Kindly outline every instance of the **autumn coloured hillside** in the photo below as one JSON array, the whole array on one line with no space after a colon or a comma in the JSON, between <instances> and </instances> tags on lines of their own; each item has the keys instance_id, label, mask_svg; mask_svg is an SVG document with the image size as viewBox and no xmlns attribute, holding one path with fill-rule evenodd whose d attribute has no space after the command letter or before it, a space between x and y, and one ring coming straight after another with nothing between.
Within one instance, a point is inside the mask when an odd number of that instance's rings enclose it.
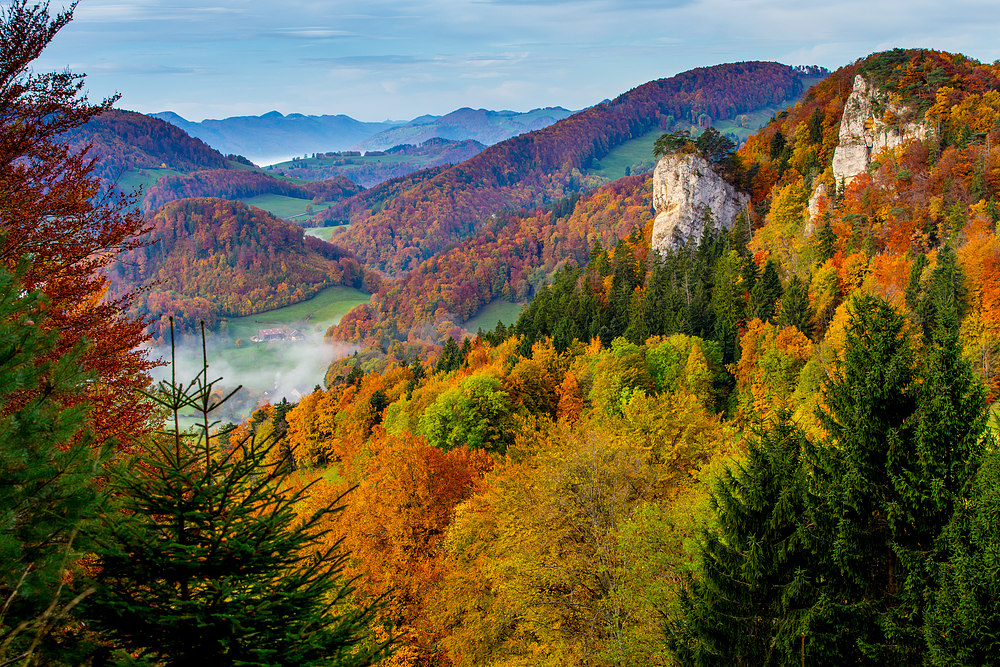
<instances>
[{"instance_id":1,"label":"autumn coloured hillside","mask_svg":"<svg viewBox=\"0 0 1000 667\"><path fill-rule=\"evenodd\" d=\"M91 146L87 156L97 160L96 174L105 181L114 183L126 172L146 168L168 168L181 171L228 168L226 158L214 149L169 123L135 112L112 109L97 116L67 136L67 143L76 150Z\"/></svg>"},{"instance_id":2,"label":"autumn coloured hillside","mask_svg":"<svg viewBox=\"0 0 1000 667\"><path fill-rule=\"evenodd\" d=\"M827 665L959 666L996 664L1000 648L1000 429L996 417L1000 374L1000 69L957 54L899 49L861 58L819 82L739 149L713 129L693 138L687 128L798 92L794 70L759 62L719 66L648 84L549 128L495 146L461 165L411 175L341 201L359 257L245 203L212 197L170 198L219 188L232 195L277 187L257 174L235 177L195 159L150 196L161 204L144 219L125 196L102 188L96 165L60 147L57 136L109 109L85 101L76 76L1 67L0 158L0 505L0 665L334 665L357 667L665 667ZM309 395L259 405L241 424L218 424L223 394L204 357L195 377L150 384L145 347L179 328L285 305L338 283L367 288L373 300L345 316L332 335L355 343L352 353L327 364L307 345L301 351L326 375ZM753 197L724 228L706 210L696 236L653 250L663 170L590 187L579 168L625 139L654 128L668 130L654 145L668 167L682 154L713 152L697 169L718 171ZM73 15L17 0L0 9L0 60L29 64ZM516 323L465 335L465 319L497 299L524 304ZM333 194L337 182L279 191ZM183 428L189 410L202 425Z\"/></svg>"},{"instance_id":3,"label":"autumn coloured hillside","mask_svg":"<svg viewBox=\"0 0 1000 667\"><path fill-rule=\"evenodd\" d=\"M114 291L123 292L146 288L136 296L135 313L154 316L153 335L159 337L168 331L166 316L173 313L180 329L193 331L200 319L212 328L221 317L246 315L299 302L332 285L362 286L363 269L349 253L317 238L305 235L301 229L252 206L216 198L179 199L164 205L151 218L150 245L134 250L112 265L108 273Z\"/></svg>"},{"instance_id":4,"label":"autumn coloured hillside","mask_svg":"<svg viewBox=\"0 0 1000 667\"><path fill-rule=\"evenodd\" d=\"M893 51L864 58L833 73L741 147L733 179L752 190L754 204L732 229L706 233L699 244L651 253L649 177L632 176L528 214L497 214L481 231L422 262L341 321L336 337L372 344L368 350L332 365L326 386L289 409L263 408L260 429L287 425L287 443L304 467L335 468L342 477L329 493L357 484L355 504L330 526L354 554L350 572L360 576L359 599L388 601L380 616L404 636L396 660L411 665L800 664L989 664L994 647L985 633L1000 629L989 566L997 557L996 489L1000 460L986 425L990 402L999 394L1000 300L993 292L1000 260L1000 67L934 51ZM833 168L845 107L855 90L872 90L873 128L921 124L924 134L868 156L867 169L836 182ZM461 341L460 322L494 298L517 300L534 296L516 324ZM428 355L425 339L445 342Z\"/></svg>"},{"instance_id":5,"label":"autumn coloured hillside","mask_svg":"<svg viewBox=\"0 0 1000 667\"><path fill-rule=\"evenodd\" d=\"M786 65L750 62L699 69L649 83L569 117L545 129L511 138L393 198L381 211L352 218L352 226L343 239L362 261L395 275L410 270L448 244L459 241L489 226L492 214L536 207L587 188L579 169L606 155L612 148L658 127L667 128L677 119L702 124L736 115L796 97L803 90L799 74Z\"/></svg>"},{"instance_id":6,"label":"autumn coloured hillside","mask_svg":"<svg viewBox=\"0 0 1000 667\"><path fill-rule=\"evenodd\" d=\"M186 175L162 177L143 194L142 207L147 212L154 211L169 202L179 199L203 197L214 197L233 200L248 198L266 194L273 194L308 200L318 198L327 201L337 201L349 198L363 191L361 187L341 176L321 181L308 182L300 185L287 180L282 180L258 171L220 169L194 172Z\"/></svg>"},{"instance_id":7,"label":"autumn coloured hillside","mask_svg":"<svg viewBox=\"0 0 1000 667\"><path fill-rule=\"evenodd\" d=\"M843 317L843 299L858 287L875 290L898 305L916 308L925 295L928 278L943 250L956 253L963 276L962 333L969 350L978 349L974 364L992 387L995 383L994 357L998 338L996 305L989 293L995 281L990 277L997 250L994 229L1000 214L1000 65L982 65L963 56L925 50L895 51L871 56L837 72L810 92L803 103L769 125L743 147L740 153L745 170L755 172L753 193L763 217L750 247L758 263L772 258L784 276L797 275L810 284L810 297L818 330ZM835 182L830 164L837 144L837 121L857 75L868 78L904 108L907 116L929 128L928 137L873 156L867 171L853 178L848 186ZM829 195L815 198L812 212L808 205L821 183Z\"/></svg>"},{"instance_id":8,"label":"autumn coloured hillside","mask_svg":"<svg viewBox=\"0 0 1000 667\"><path fill-rule=\"evenodd\" d=\"M546 277L568 262L578 267L586 264L595 241L607 247L627 236L636 227L643 229L652 219L650 178L637 174L598 188L589 194L571 196L533 214L504 215L491 224L488 229L425 261L398 281L385 283L370 305L362 306L346 316L339 327L331 332L336 339L387 345L396 340L422 339L438 343L449 336L460 336L458 327L495 299L525 303L546 281Z\"/></svg>"}]
</instances>

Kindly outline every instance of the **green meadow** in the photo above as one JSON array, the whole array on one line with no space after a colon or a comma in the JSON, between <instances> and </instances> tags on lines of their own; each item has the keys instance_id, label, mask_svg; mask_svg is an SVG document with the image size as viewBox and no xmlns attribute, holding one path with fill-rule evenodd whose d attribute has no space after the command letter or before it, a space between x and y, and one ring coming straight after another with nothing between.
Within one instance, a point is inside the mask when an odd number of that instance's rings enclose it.
<instances>
[{"instance_id":1,"label":"green meadow","mask_svg":"<svg viewBox=\"0 0 1000 667\"><path fill-rule=\"evenodd\" d=\"M481 327L485 332L494 329L498 321L503 322L506 327L515 323L525 304L521 303L512 303L503 299L495 299L481 309L478 314L466 322L463 327L474 335Z\"/></svg>"},{"instance_id":2,"label":"green meadow","mask_svg":"<svg viewBox=\"0 0 1000 667\"><path fill-rule=\"evenodd\" d=\"M262 328L273 328L288 326L306 332L326 331L329 326L338 323L341 317L356 306L369 301L370 295L357 289L341 286L325 288L315 296L305 301L281 308L244 317L225 320L221 332L226 337L234 341L239 337L249 344L249 338Z\"/></svg>"},{"instance_id":3,"label":"green meadow","mask_svg":"<svg viewBox=\"0 0 1000 667\"><path fill-rule=\"evenodd\" d=\"M289 219L300 217L308 217L306 206L311 204L314 214L330 206L330 202L313 203L309 200L280 195L266 194L239 200L245 203L262 209L277 217Z\"/></svg>"},{"instance_id":4,"label":"green meadow","mask_svg":"<svg viewBox=\"0 0 1000 667\"><path fill-rule=\"evenodd\" d=\"M339 354L347 354L347 346L336 347L323 341L323 336L329 327L339 322L342 316L355 306L368 302L370 295L349 287L336 286L325 289L311 299L289 306L245 317L224 320L218 332L210 333L207 342L210 379L221 378L220 387L230 390L240 385L245 388L231 399L217 417L226 421L238 421L246 417L262 401L276 401L283 397L294 400L322 384L329 363ZM177 376L187 382L199 372L202 355L200 345L183 346L178 353ZM255 344L249 340L259 329L292 327L306 334L306 340ZM165 377L169 371L162 367L156 374L158 379ZM169 351L157 350L158 357ZM185 420L184 426L192 425L190 420Z\"/></svg>"},{"instance_id":5,"label":"green meadow","mask_svg":"<svg viewBox=\"0 0 1000 667\"><path fill-rule=\"evenodd\" d=\"M143 169L133 170L123 173L119 179L117 185L118 189L125 193L129 193L139 189L146 190L162 177L173 175L182 175L186 172L168 168L145 168Z\"/></svg>"}]
</instances>

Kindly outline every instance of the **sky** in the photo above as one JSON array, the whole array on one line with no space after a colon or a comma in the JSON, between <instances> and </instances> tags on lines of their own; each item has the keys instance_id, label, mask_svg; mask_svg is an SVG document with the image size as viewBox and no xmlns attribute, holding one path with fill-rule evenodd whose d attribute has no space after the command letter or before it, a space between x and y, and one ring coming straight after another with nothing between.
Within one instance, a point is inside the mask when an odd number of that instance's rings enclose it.
<instances>
[{"instance_id":1,"label":"sky","mask_svg":"<svg viewBox=\"0 0 1000 667\"><path fill-rule=\"evenodd\" d=\"M735 61L768 60L792 65L815 64L834 69L873 52L894 47L923 47L960 52L986 63L1000 59L1000 15L996 0L855 0L813 3L808 0L396 0L208 0L80 0L72 22L61 31L35 64L37 71L68 69L85 75L91 100L121 93L118 107L148 113L171 110L190 120L269 113L345 114L364 121L407 120L423 114L440 115L461 107L524 111L549 105L579 110L644 83L694 68ZM67 4L50 0L53 11Z\"/></svg>"}]
</instances>

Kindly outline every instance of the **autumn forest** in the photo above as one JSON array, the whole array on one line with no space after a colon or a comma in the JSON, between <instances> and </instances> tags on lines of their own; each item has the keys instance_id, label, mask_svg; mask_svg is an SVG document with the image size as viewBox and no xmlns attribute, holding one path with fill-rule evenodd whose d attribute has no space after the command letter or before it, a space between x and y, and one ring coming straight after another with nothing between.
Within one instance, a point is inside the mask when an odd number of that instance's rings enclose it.
<instances>
[{"instance_id":1,"label":"autumn forest","mask_svg":"<svg viewBox=\"0 0 1000 667\"><path fill-rule=\"evenodd\" d=\"M747 61L702 68L644 84L533 131L486 146L472 141L395 147L383 154L421 156L448 143L449 153L423 169L360 170L366 184L315 166L278 173L216 150L164 121L86 98L83 74L38 71L33 64L75 12L16 0L0 9L0 665L383 665L387 667L602 667L699 665L988 665L1000 652L1000 454L994 405L1000 393L1000 66L937 50L897 49L866 55L836 70ZM313 360L318 381L311 392L263 399L238 421L220 419L233 394L214 370L210 338L232 321L302 303L330 288L361 290L364 299L324 331L329 356ZM715 178L748 200L731 222L698 208L695 234L662 248L654 241L668 214L660 165L671 158L697 164L690 191ZM200 370L188 378L149 354L155 345ZM616 159L627 167L622 178L607 175Z\"/></svg>"}]
</instances>

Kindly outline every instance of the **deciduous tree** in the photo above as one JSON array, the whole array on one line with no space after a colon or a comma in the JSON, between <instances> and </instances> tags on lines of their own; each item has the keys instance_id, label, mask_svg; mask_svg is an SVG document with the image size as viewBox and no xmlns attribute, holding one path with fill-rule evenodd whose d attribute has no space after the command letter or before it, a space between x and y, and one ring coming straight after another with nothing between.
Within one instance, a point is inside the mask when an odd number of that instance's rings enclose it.
<instances>
[{"instance_id":1,"label":"deciduous tree","mask_svg":"<svg viewBox=\"0 0 1000 667\"><path fill-rule=\"evenodd\" d=\"M145 224L129 198L102 190L90 162L61 143L63 135L110 108L116 97L92 105L82 91L83 77L69 72L35 73L30 65L72 17L74 5L51 17L46 3L30 5L27 0L17 0L0 10L0 263L11 269L25 256L31 256L23 281L26 289L40 289L50 301L46 329L59 332L56 344L48 353L51 359L59 359L85 339L91 343L80 359L81 366L95 373L95 380L60 398L68 406L88 399L94 407L90 417L99 436L137 432L146 429L150 408L136 401L136 391L146 385L151 364L138 347L145 339L142 322L123 318L128 298L105 300L106 281L100 273L119 253L137 247Z\"/></svg>"}]
</instances>

